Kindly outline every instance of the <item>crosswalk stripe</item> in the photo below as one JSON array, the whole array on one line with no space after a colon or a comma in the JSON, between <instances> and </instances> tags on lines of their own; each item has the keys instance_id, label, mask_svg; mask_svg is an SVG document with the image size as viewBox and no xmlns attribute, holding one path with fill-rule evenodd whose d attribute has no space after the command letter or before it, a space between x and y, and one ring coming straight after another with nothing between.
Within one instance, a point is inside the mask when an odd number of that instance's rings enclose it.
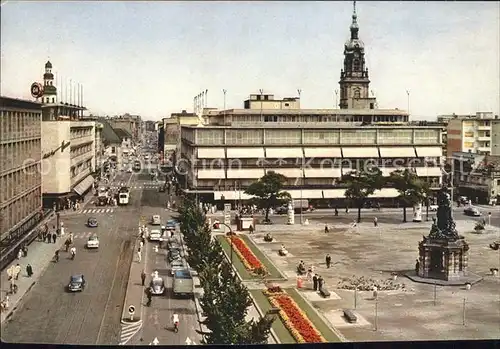
<instances>
[{"instance_id":1,"label":"crosswalk stripe","mask_svg":"<svg viewBox=\"0 0 500 349\"><path fill-rule=\"evenodd\" d=\"M112 210L110 209L106 209L106 212L110 212Z\"/></svg>"},{"instance_id":2,"label":"crosswalk stripe","mask_svg":"<svg viewBox=\"0 0 500 349\"><path fill-rule=\"evenodd\" d=\"M120 341L119 345L126 345L129 340L137 333L142 326L142 321L137 322L139 323L131 324L125 324L127 325L122 324L122 327L120 335Z\"/></svg>"}]
</instances>

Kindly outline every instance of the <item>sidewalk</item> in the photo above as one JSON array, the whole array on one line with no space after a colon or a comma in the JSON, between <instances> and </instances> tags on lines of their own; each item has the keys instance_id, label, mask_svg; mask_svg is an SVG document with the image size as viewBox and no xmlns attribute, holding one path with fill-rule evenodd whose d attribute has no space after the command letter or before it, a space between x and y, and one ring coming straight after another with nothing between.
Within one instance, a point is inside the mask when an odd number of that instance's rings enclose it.
<instances>
[{"instance_id":1,"label":"sidewalk","mask_svg":"<svg viewBox=\"0 0 500 349\"><path fill-rule=\"evenodd\" d=\"M141 271L146 269L146 265L148 256L148 251L149 245L145 244L142 249L142 255L141 262L138 262L138 257L139 239L136 237L134 242L133 255L126 292L122 315L122 323L131 323L127 320L131 317L128 310L131 305L135 307L135 311L133 316L135 322L141 321L142 319L144 303L144 288L141 284L141 278L140 280ZM150 279L149 274L146 279Z\"/></svg>"},{"instance_id":2,"label":"sidewalk","mask_svg":"<svg viewBox=\"0 0 500 349\"><path fill-rule=\"evenodd\" d=\"M16 282L18 286L18 292L15 294L9 295L9 306L8 310L1 313L1 323L3 323L16 309L24 295L30 291L30 290L40 278L44 271L50 264L56 250L61 248L65 240L64 238L59 237L56 243L50 243L35 241L30 245L28 247L28 255L18 260L17 259L1 272L1 299L3 300L10 290L10 281L8 280L7 269L12 265L20 264L21 270L19 278ZM31 264L33 271L33 275L30 279L26 273L26 268L27 264Z\"/></svg>"}]
</instances>

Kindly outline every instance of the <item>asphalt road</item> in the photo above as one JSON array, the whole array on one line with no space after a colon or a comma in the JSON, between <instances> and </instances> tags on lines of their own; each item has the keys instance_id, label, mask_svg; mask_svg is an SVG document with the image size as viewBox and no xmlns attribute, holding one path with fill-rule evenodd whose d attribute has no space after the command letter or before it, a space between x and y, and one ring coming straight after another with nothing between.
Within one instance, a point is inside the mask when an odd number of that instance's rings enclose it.
<instances>
[{"instance_id":1,"label":"asphalt road","mask_svg":"<svg viewBox=\"0 0 500 349\"><path fill-rule=\"evenodd\" d=\"M156 269L166 282L166 291L164 295L153 297L152 303L151 307L144 307L142 317L143 321L143 325L141 329L131 340L128 344L148 344L153 341L155 337L159 340L159 345L184 345L187 337L199 344L199 335L194 331L199 328L194 301L191 299L177 299L172 296L172 278L169 274L170 270L167 262L165 250L160 249L158 253L153 250L156 243L146 242L148 261L147 259L146 274L147 274L146 285L148 285L151 278L151 273ZM145 188L143 192L141 200L141 216L145 217L149 220L152 215L157 214L161 216L163 223L177 214L165 209L165 203L169 195L167 192L160 193L157 188ZM178 313L180 321L179 332L175 334L172 330L171 321L171 317L174 312ZM139 176L145 182L151 181L149 176ZM140 282L140 275L130 275ZM141 185L141 179L137 182Z\"/></svg>"},{"instance_id":2,"label":"asphalt road","mask_svg":"<svg viewBox=\"0 0 500 349\"><path fill-rule=\"evenodd\" d=\"M90 214L72 214L62 217L67 231L74 233L77 252L75 260L70 260L68 253L62 251L59 263L51 263L38 282L24 298L17 310L2 328L2 340L7 342L26 343L44 343L102 345L107 344L118 344L120 336L120 322L133 251L133 235L137 233L138 215L129 212L139 210L140 197L136 197L131 206L116 208L112 214L93 215L98 219L99 228L87 228L86 222ZM71 275L78 273L84 274L87 282L87 288L81 293L70 293L65 290ZM85 250L85 244L89 235L94 232L98 234L101 247L97 250ZM116 181L130 179L130 174L118 174Z\"/></svg>"}]
</instances>

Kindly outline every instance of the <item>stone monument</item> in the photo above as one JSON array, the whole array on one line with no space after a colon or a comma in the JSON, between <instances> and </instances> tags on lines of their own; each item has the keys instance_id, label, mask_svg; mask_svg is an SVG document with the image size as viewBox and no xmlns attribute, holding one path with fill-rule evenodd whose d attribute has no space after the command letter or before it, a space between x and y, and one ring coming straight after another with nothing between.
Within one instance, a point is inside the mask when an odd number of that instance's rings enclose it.
<instances>
[{"instance_id":1,"label":"stone monument","mask_svg":"<svg viewBox=\"0 0 500 349\"><path fill-rule=\"evenodd\" d=\"M438 204L437 217L433 219L433 223L429 235L423 237L423 239L419 244L419 256L414 271L407 273L407 276L414 281L428 283L435 283L441 285L463 285L469 283L474 284L483 278L468 272L468 256L469 246L464 237L459 235L456 229L456 225L452 217L452 202L447 188L443 185L438 194Z\"/></svg>"}]
</instances>

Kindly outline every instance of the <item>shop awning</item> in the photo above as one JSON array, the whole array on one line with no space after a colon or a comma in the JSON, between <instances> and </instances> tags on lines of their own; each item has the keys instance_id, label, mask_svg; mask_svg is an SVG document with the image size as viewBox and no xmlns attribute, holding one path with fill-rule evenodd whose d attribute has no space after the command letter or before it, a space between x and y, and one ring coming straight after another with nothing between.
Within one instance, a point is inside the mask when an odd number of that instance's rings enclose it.
<instances>
[{"instance_id":1,"label":"shop awning","mask_svg":"<svg viewBox=\"0 0 500 349\"><path fill-rule=\"evenodd\" d=\"M198 170L198 179L225 179L225 170L223 169L202 169Z\"/></svg>"},{"instance_id":2,"label":"shop awning","mask_svg":"<svg viewBox=\"0 0 500 349\"><path fill-rule=\"evenodd\" d=\"M338 146L337 148L333 147L315 147L313 148L304 148L304 153L306 158L341 158L341 150Z\"/></svg>"},{"instance_id":3,"label":"shop awning","mask_svg":"<svg viewBox=\"0 0 500 349\"><path fill-rule=\"evenodd\" d=\"M283 175L288 178L301 178L303 177L303 173L302 169L298 168L269 168L271 169L266 169L266 172L275 171L273 172L279 173Z\"/></svg>"},{"instance_id":4,"label":"shop awning","mask_svg":"<svg viewBox=\"0 0 500 349\"><path fill-rule=\"evenodd\" d=\"M230 147L226 148L227 153L227 157L228 159L235 158L264 158L264 148L260 147L236 148L228 148Z\"/></svg>"},{"instance_id":5,"label":"shop awning","mask_svg":"<svg viewBox=\"0 0 500 349\"><path fill-rule=\"evenodd\" d=\"M343 158L371 158L378 159L379 155L378 148L374 147L342 147L342 152Z\"/></svg>"},{"instance_id":6,"label":"shop awning","mask_svg":"<svg viewBox=\"0 0 500 349\"><path fill-rule=\"evenodd\" d=\"M304 190L299 190L293 189L295 190L285 190L293 197L291 198L295 200L306 199L323 199L323 194L322 190L310 190L312 189Z\"/></svg>"},{"instance_id":7,"label":"shop awning","mask_svg":"<svg viewBox=\"0 0 500 349\"><path fill-rule=\"evenodd\" d=\"M340 178L341 176L341 169L339 168L325 168L321 169L315 168L306 168L304 169L305 173L305 177L308 178Z\"/></svg>"},{"instance_id":8,"label":"shop awning","mask_svg":"<svg viewBox=\"0 0 500 349\"><path fill-rule=\"evenodd\" d=\"M224 159L225 157L225 153L224 148L198 148L198 158L201 159Z\"/></svg>"},{"instance_id":9,"label":"shop awning","mask_svg":"<svg viewBox=\"0 0 500 349\"><path fill-rule=\"evenodd\" d=\"M77 193L77 194L81 196L91 187L94 182L94 179L92 175L90 175L88 176L76 185L74 186L73 191Z\"/></svg>"},{"instance_id":10,"label":"shop awning","mask_svg":"<svg viewBox=\"0 0 500 349\"><path fill-rule=\"evenodd\" d=\"M422 177L441 177L442 175L442 173L441 168L437 167L417 167L415 168L416 170L417 176Z\"/></svg>"},{"instance_id":11,"label":"shop awning","mask_svg":"<svg viewBox=\"0 0 500 349\"><path fill-rule=\"evenodd\" d=\"M225 200L247 200L252 198L253 197L249 195L244 193L244 191L218 191L214 192L214 200L221 200L223 195Z\"/></svg>"},{"instance_id":12,"label":"shop awning","mask_svg":"<svg viewBox=\"0 0 500 349\"><path fill-rule=\"evenodd\" d=\"M416 157L415 150L413 147L379 147L380 155L383 158L414 158Z\"/></svg>"},{"instance_id":13,"label":"shop awning","mask_svg":"<svg viewBox=\"0 0 500 349\"><path fill-rule=\"evenodd\" d=\"M264 176L264 169L228 169L227 172L227 179L259 179Z\"/></svg>"},{"instance_id":14,"label":"shop awning","mask_svg":"<svg viewBox=\"0 0 500 349\"><path fill-rule=\"evenodd\" d=\"M325 199L331 199L344 198L346 189L326 189L328 190L323 190L323 194Z\"/></svg>"},{"instance_id":15,"label":"shop awning","mask_svg":"<svg viewBox=\"0 0 500 349\"><path fill-rule=\"evenodd\" d=\"M290 147L292 148L266 148L266 157L269 158L302 158L303 156L303 152L302 148L294 148Z\"/></svg>"},{"instance_id":16,"label":"shop awning","mask_svg":"<svg viewBox=\"0 0 500 349\"><path fill-rule=\"evenodd\" d=\"M416 147L416 152L418 157L441 157L442 155L442 148L440 147Z\"/></svg>"},{"instance_id":17,"label":"shop awning","mask_svg":"<svg viewBox=\"0 0 500 349\"><path fill-rule=\"evenodd\" d=\"M375 191L374 194L373 194L368 197L375 198L394 198L399 196L399 192L396 189L392 188L383 188L383 189Z\"/></svg>"}]
</instances>

